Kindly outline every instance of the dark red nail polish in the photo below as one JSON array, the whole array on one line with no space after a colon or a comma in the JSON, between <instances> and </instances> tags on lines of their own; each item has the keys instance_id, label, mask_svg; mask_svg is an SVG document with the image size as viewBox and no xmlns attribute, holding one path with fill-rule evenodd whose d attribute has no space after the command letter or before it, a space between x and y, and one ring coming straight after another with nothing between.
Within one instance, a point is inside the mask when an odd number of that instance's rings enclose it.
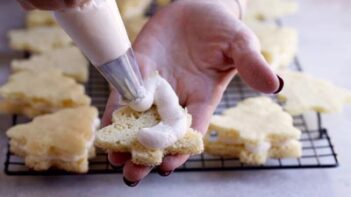
<instances>
[{"instance_id":1,"label":"dark red nail polish","mask_svg":"<svg viewBox=\"0 0 351 197\"><path fill-rule=\"evenodd\" d=\"M114 169L119 169L123 168L123 165L120 165L118 166L111 163L110 162L110 166Z\"/></svg>"},{"instance_id":2,"label":"dark red nail polish","mask_svg":"<svg viewBox=\"0 0 351 197\"><path fill-rule=\"evenodd\" d=\"M280 93L284 86L284 81L278 74L277 76L279 80L279 87L276 92L273 93L276 94Z\"/></svg>"},{"instance_id":3,"label":"dark red nail polish","mask_svg":"<svg viewBox=\"0 0 351 197\"><path fill-rule=\"evenodd\" d=\"M128 180L124 177L123 176L123 180L126 185L130 187L134 187L137 186L140 181L133 182Z\"/></svg>"},{"instance_id":4,"label":"dark red nail polish","mask_svg":"<svg viewBox=\"0 0 351 197\"><path fill-rule=\"evenodd\" d=\"M161 176L165 177L170 175L173 171L162 171L158 169L157 168L157 173Z\"/></svg>"}]
</instances>

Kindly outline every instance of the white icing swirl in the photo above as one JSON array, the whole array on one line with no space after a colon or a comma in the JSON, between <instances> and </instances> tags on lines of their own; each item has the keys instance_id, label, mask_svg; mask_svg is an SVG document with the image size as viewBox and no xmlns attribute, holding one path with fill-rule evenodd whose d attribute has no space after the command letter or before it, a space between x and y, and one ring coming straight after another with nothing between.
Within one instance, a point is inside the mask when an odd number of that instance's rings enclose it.
<instances>
[{"instance_id":1,"label":"white icing swirl","mask_svg":"<svg viewBox=\"0 0 351 197\"><path fill-rule=\"evenodd\" d=\"M142 112L150 109L153 104L157 105L157 110L161 118L160 123L150 128L144 128L139 131L137 135L138 141L146 147L162 149L167 147L175 143L179 139L184 136L187 128L187 114L185 110L179 105L179 101L178 97L174 91L169 83L157 73L144 81L146 92L145 97L129 103L128 104L133 110Z\"/></svg>"}]
</instances>

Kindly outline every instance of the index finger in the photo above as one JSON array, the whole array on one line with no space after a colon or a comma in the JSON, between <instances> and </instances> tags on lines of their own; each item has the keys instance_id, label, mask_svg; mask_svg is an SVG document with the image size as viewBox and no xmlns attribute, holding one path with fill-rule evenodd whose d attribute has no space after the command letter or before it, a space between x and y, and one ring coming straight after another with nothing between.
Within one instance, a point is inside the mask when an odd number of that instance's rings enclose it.
<instances>
[{"instance_id":1,"label":"index finger","mask_svg":"<svg viewBox=\"0 0 351 197\"><path fill-rule=\"evenodd\" d=\"M119 100L120 98L118 93L114 90L112 90L109 96L105 109L102 119L102 126L104 127L111 124L112 122L112 115L114 111L120 107Z\"/></svg>"},{"instance_id":2,"label":"index finger","mask_svg":"<svg viewBox=\"0 0 351 197\"><path fill-rule=\"evenodd\" d=\"M260 51L260 45L258 39L252 31L244 24L240 22L240 30L235 34L234 38L231 43L230 48L232 58L234 59L235 65L241 78L250 86L255 89L264 93L274 93L280 90L283 84L276 74L272 71L269 64L265 60Z\"/></svg>"}]
</instances>

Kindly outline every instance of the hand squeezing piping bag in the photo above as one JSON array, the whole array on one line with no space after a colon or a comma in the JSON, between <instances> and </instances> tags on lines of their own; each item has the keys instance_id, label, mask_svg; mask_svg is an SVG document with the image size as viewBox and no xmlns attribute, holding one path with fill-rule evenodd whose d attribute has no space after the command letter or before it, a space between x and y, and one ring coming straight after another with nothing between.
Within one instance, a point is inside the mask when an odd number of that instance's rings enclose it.
<instances>
[{"instance_id":1,"label":"hand squeezing piping bag","mask_svg":"<svg viewBox=\"0 0 351 197\"><path fill-rule=\"evenodd\" d=\"M58 22L92 63L105 78L121 95L124 101L129 102L144 97L145 93L138 64L137 63L124 25L115 0L90 0L79 7L69 8L62 10L54 11L54 16Z\"/></svg>"}]
</instances>

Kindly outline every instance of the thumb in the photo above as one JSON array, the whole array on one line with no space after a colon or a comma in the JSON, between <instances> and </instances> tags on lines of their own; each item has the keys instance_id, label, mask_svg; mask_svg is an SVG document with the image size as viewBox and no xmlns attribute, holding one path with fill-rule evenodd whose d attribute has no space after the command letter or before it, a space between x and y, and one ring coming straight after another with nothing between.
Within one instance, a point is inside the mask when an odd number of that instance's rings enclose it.
<instances>
[{"instance_id":1,"label":"thumb","mask_svg":"<svg viewBox=\"0 0 351 197\"><path fill-rule=\"evenodd\" d=\"M245 25L241 23L242 27L239 32L236 33L233 40L230 44L230 53L235 63L235 65L240 76L246 83L254 89L264 93L276 93L280 91L283 86L283 82L281 78L274 74L269 65L265 60L260 51L260 45L258 39L252 31Z\"/></svg>"},{"instance_id":2,"label":"thumb","mask_svg":"<svg viewBox=\"0 0 351 197\"><path fill-rule=\"evenodd\" d=\"M116 90L112 90L109 96L105 109L102 119L102 126L106 126L111 124L112 122L112 115L114 111L120 107L119 100L119 95Z\"/></svg>"}]
</instances>

